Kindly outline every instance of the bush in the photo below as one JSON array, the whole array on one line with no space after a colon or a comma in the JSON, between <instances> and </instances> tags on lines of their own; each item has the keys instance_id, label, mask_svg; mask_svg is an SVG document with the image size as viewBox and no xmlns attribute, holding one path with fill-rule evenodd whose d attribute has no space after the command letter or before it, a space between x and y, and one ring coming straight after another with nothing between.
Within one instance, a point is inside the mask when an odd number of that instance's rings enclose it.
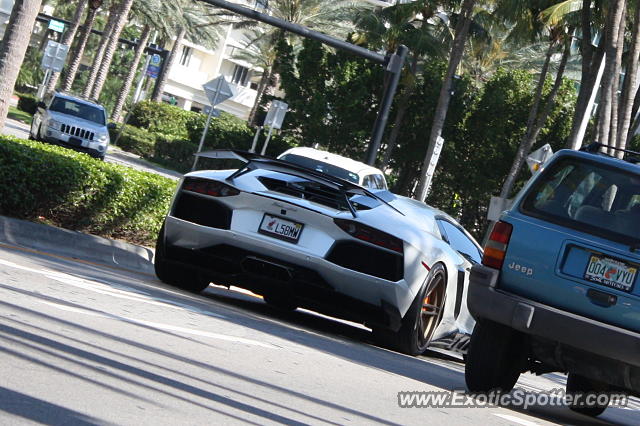
<instances>
[{"instance_id":1,"label":"bush","mask_svg":"<svg viewBox=\"0 0 640 426\"><path fill-rule=\"evenodd\" d=\"M32 95L20 93L17 94L19 98L17 106L19 110L26 112L32 115L36 113L37 107L37 97Z\"/></svg>"},{"instance_id":2,"label":"bush","mask_svg":"<svg viewBox=\"0 0 640 426\"><path fill-rule=\"evenodd\" d=\"M134 107L130 118L128 124L145 129L151 132L160 133L178 138L188 138L187 123L195 115L202 115L197 113L183 110L179 107L147 100L137 103Z\"/></svg>"},{"instance_id":3,"label":"bush","mask_svg":"<svg viewBox=\"0 0 640 426\"><path fill-rule=\"evenodd\" d=\"M148 132L143 129L128 125L124 125L124 129L120 135L116 142L117 135L122 126L118 126L110 136L112 142L119 147L126 151L131 152L146 158L150 158L154 157L155 147L157 135L156 134Z\"/></svg>"},{"instance_id":4,"label":"bush","mask_svg":"<svg viewBox=\"0 0 640 426\"><path fill-rule=\"evenodd\" d=\"M124 239L135 243L151 245L158 233L175 187L176 182L158 175L134 170L130 168L96 160L85 154L38 142L22 140L3 135L0 139L0 181L4 182L0 187L0 214L28 220L35 220L42 218L53 225L108 237Z\"/></svg>"},{"instance_id":5,"label":"bush","mask_svg":"<svg viewBox=\"0 0 640 426\"><path fill-rule=\"evenodd\" d=\"M167 137L159 136L156 140L154 161L180 172L184 173L189 172L193 164L194 158L193 154L197 151L198 145L187 140L173 139Z\"/></svg>"}]
</instances>

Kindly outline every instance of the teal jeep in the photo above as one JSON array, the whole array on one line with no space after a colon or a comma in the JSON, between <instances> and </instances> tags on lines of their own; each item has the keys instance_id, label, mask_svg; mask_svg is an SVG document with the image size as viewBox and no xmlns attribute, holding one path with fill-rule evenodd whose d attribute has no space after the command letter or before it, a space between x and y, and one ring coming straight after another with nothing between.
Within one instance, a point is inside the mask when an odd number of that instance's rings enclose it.
<instances>
[{"instance_id":1,"label":"teal jeep","mask_svg":"<svg viewBox=\"0 0 640 426\"><path fill-rule=\"evenodd\" d=\"M468 352L465 376L468 389L477 393L493 390L511 391L522 372L529 371L539 374L555 371L567 372L567 394L584 394L585 398L577 398L570 408L588 415L599 415L608 405L608 399L586 398L588 394L618 392L640 395L640 286L637 282L640 265L640 164L640 153L593 144L580 151L561 150L551 158L544 169L527 184L495 225L485 247L482 264L472 267L467 304L476 321ZM601 149L624 154L622 159L601 153Z\"/></svg>"}]
</instances>

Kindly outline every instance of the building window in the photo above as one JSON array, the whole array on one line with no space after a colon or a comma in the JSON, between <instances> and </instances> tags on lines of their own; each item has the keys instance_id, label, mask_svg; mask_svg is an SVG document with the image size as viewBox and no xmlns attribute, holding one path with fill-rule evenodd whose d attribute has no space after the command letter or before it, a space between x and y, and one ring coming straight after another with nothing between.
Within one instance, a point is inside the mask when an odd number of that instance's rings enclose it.
<instances>
[{"instance_id":1,"label":"building window","mask_svg":"<svg viewBox=\"0 0 640 426\"><path fill-rule=\"evenodd\" d=\"M255 3L255 9L260 10L264 10L268 9L268 0L256 0Z\"/></svg>"},{"instance_id":2,"label":"building window","mask_svg":"<svg viewBox=\"0 0 640 426\"><path fill-rule=\"evenodd\" d=\"M182 51L181 58L180 56L179 64L188 67L190 62L192 51L191 47L183 46Z\"/></svg>"},{"instance_id":3,"label":"building window","mask_svg":"<svg viewBox=\"0 0 640 426\"><path fill-rule=\"evenodd\" d=\"M247 84L249 73L249 69L245 67L239 65L235 65L233 74L232 78L232 82L238 85L242 86L246 86Z\"/></svg>"}]
</instances>

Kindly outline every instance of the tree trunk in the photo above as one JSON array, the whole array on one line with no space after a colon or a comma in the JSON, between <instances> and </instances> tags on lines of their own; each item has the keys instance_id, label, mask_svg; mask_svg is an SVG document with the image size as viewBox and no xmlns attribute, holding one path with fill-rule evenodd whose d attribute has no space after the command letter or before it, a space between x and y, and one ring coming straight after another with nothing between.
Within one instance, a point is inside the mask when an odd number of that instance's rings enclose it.
<instances>
[{"instance_id":1,"label":"tree trunk","mask_svg":"<svg viewBox=\"0 0 640 426\"><path fill-rule=\"evenodd\" d=\"M397 110L392 130L390 134L386 150L384 153L382 162L380 168L384 171L388 166L388 164L396 147L398 138L404 117L409 107L409 101L414 91L416 83L416 77L418 58L415 54L410 65L410 71L411 75L410 80L405 87L403 92L397 104Z\"/></svg>"},{"instance_id":2,"label":"tree trunk","mask_svg":"<svg viewBox=\"0 0 640 426\"><path fill-rule=\"evenodd\" d=\"M72 22L70 26L63 36L61 42L62 45L71 46L81 22L82 17L86 9L88 4L88 0L80 0L76 8ZM54 90L56 86L60 76L60 72L52 72L45 92L50 92ZM71 54L66 57L71 58Z\"/></svg>"},{"instance_id":3,"label":"tree trunk","mask_svg":"<svg viewBox=\"0 0 640 426\"><path fill-rule=\"evenodd\" d=\"M618 135L618 140L616 146L621 149L626 148L631 120L634 101L638 90L638 73L640 54L640 7L637 7L635 12L633 28L632 43L629 53L630 58L628 63L620 110L620 123Z\"/></svg>"},{"instance_id":4,"label":"tree trunk","mask_svg":"<svg viewBox=\"0 0 640 426\"><path fill-rule=\"evenodd\" d=\"M112 30L96 75L96 76L90 95L90 97L94 99L98 99L103 87L116 50L119 44L119 39L123 29L128 20L128 16L134 0L123 0L120 4L118 12L118 18Z\"/></svg>"},{"instance_id":5,"label":"tree trunk","mask_svg":"<svg viewBox=\"0 0 640 426\"><path fill-rule=\"evenodd\" d=\"M272 70L272 66L263 70L263 74L258 85L256 98L251 110L248 118L248 122L249 126L258 126L255 122L258 109L260 105L262 97L269 81L271 74Z\"/></svg>"},{"instance_id":6,"label":"tree trunk","mask_svg":"<svg viewBox=\"0 0 640 426\"><path fill-rule=\"evenodd\" d=\"M619 112L620 102L618 93L622 64L622 56L624 48L626 14L626 5L624 6L620 20L617 25L617 35L618 39L617 43L615 60L614 65L614 78L611 90L611 117L610 126L609 143L612 147L617 145L619 120ZM610 154L614 154L616 150L610 149Z\"/></svg>"},{"instance_id":7,"label":"tree trunk","mask_svg":"<svg viewBox=\"0 0 640 426\"><path fill-rule=\"evenodd\" d=\"M167 82L170 71L174 64L178 55L178 51L186 35L186 29L183 27L179 27L174 45L167 57L165 59L166 63L163 65L163 69L156 82L152 96L152 100L156 102L161 102L165 86Z\"/></svg>"},{"instance_id":8,"label":"tree trunk","mask_svg":"<svg viewBox=\"0 0 640 426\"><path fill-rule=\"evenodd\" d=\"M530 143L533 130L537 120L540 103L542 98L544 85L548 72L550 61L555 49L556 41L551 39L545 58L543 65L535 91L533 102L529 112L525 134L523 135L516 153L513 163L501 190L500 197L507 198L517 178L525 156L531 148Z\"/></svg>"},{"instance_id":9,"label":"tree trunk","mask_svg":"<svg viewBox=\"0 0 640 426\"><path fill-rule=\"evenodd\" d=\"M64 82L62 87L62 91L70 91L80 66L86 45L91 34L91 31L98 9L90 7L81 30L80 37L73 51L69 53L70 61L66 70Z\"/></svg>"},{"instance_id":10,"label":"tree trunk","mask_svg":"<svg viewBox=\"0 0 640 426\"><path fill-rule=\"evenodd\" d=\"M15 84L17 78L29 43L36 17L39 11L41 0L16 0L13 7L0 48L0 129L4 128L5 121L8 114L9 107Z\"/></svg>"},{"instance_id":11,"label":"tree trunk","mask_svg":"<svg viewBox=\"0 0 640 426\"><path fill-rule=\"evenodd\" d=\"M108 20L103 31L100 42L93 59L90 73L83 92L83 96L88 97L90 96L101 62L112 32L119 18L118 14L119 6L120 4L114 1L110 7Z\"/></svg>"},{"instance_id":12,"label":"tree trunk","mask_svg":"<svg viewBox=\"0 0 640 426\"><path fill-rule=\"evenodd\" d=\"M557 94L562 84L562 80L568 59L570 55L571 41L565 41L563 55L557 73L554 84L542 111L538 116L533 126L526 134L519 147L510 172L499 197L508 198L510 194L516 179L525 161L525 157L531 150L540 132L546 123L547 119L553 108Z\"/></svg>"},{"instance_id":13,"label":"tree trunk","mask_svg":"<svg viewBox=\"0 0 640 426\"><path fill-rule=\"evenodd\" d=\"M612 92L613 88L617 82L618 76L614 75L615 71L618 46L618 27L624 8L625 0L613 0L607 21L605 50L606 54L606 62L601 92L599 119L597 138L600 143L609 144L609 139L611 122Z\"/></svg>"},{"instance_id":14,"label":"tree trunk","mask_svg":"<svg viewBox=\"0 0 640 426\"><path fill-rule=\"evenodd\" d=\"M137 72L138 67L151 34L151 28L147 23L144 27L139 41L134 54L133 62L131 63L131 67L123 83L111 115L111 120L115 122L119 121L122 111L124 105L128 96Z\"/></svg>"},{"instance_id":15,"label":"tree trunk","mask_svg":"<svg viewBox=\"0 0 640 426\"><path fill-rule=\"evenodd\" d=\"M437 104L429 139L429 144L427 152L422 165L420 181L416 193L418 201L425 201L431 182L431 177L428 172L429 167L435 150L438 138L440 137L443 129L451 96L451 81L462 58L469 28L475 0L464 0L459 20L457 23L447 71L445 75Z\"/></svg>"},{"instance_id":16,"label":"tree trunk","mask_svg":"<svg viewBox=\"0 0 640 426\"><path fill-rule=\"evenodd\" d=\"M573 118L572 127L567 146L570 148L575 149L579 142L577 140L579 131L584 115L590 113L587 109L590 96L593 90L593 86L598 69L594 64L594 49L591 43L592 34L591 31L591 6L592 0L582 0L581 21L582 36L581 43L581 54L582 58L581 65L581 80L580 87Z\"/></svg>"}]
</instances>

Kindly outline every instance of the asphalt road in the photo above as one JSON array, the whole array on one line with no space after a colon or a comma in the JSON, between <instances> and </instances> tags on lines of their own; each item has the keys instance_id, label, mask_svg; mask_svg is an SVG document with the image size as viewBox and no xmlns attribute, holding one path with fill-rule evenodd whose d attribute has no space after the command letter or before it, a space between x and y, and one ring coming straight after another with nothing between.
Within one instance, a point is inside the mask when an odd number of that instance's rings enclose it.
<instances>
[{"instance_id":1,"label":"asphalt road","mask_svg":"<svg viewBox=\"0 0 640 426\"><path fill-rule=\"evenodd\" d=\"M4 243L0 249L0 424L144 424L161 425L231 423L270 424L415 424L426 423L454 425L482 424L515 425L574 424L640 424L639 402L631 402L635 410L610 407L598 421L574 413L564 407L534 407L527 410L491 406L483 408L399 408L399 391L450 391L464 388L463 363L445 354L431 353L429 357L412 358L373 346L366 328L304 311L284 313L271 309L255 296L213 287L196 296L164 285L150 275L88 263L58 255L13 247ZM534 392L563 387L564 379L560 374L540 377L523 375L517 387Z\"/></svg>"}]
</instances>

